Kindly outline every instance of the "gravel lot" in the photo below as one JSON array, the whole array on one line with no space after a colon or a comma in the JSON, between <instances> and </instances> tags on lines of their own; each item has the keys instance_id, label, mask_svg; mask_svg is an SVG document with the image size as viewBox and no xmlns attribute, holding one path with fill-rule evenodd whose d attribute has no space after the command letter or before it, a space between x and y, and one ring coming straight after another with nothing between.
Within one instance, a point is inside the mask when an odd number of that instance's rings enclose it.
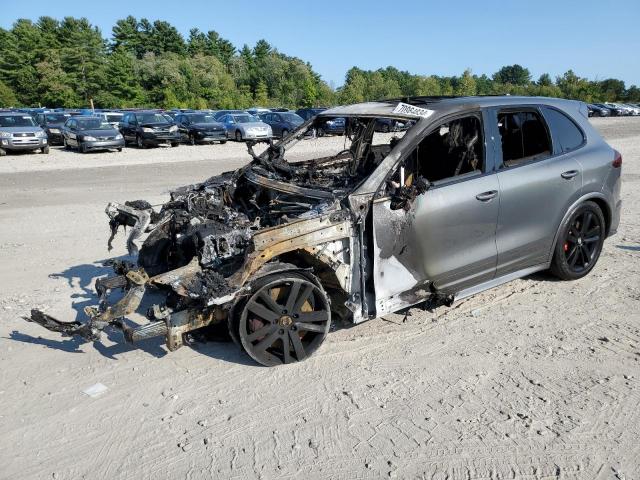
<instances>
[{"instance_id":1,"label":"gravel lot","mask_svg":"<svg viewBox=\"0 0 640 480\"><path fill-rule=\"evenodd\" d=\"M159 203L168 188L197 181L243 164L248 158L242 145L190 146L81 155L56 148L48 155L15 155L0 159L0 340L0 399L5 406L0 415L0 479L285 478L596 479L640 479L640 124L640 118L593 119L608 141L623 154L623 217L618 234L607 241L599 263L590 275L577 282L561 282L540 273L429 313L415 309L408 318L396 314L332 333L318 353L303 363L268 369L256 366L231 343L207 342L167 354L160 340L148 341L139 350L119 343L118 333L95 346L59 336L18 318L34 306L45 307L61 319L82 318L82 308L97 301L89 283L97 275L108 273L98 262L106 257L107 223L103 210L107 201L143 198ZM109 389L95 399L81 392L99 382ZM113 256L125 255L123 235L117 236ZM327 148L339 146L342 138L320 140Z\"/></svg>"}]
</instances>

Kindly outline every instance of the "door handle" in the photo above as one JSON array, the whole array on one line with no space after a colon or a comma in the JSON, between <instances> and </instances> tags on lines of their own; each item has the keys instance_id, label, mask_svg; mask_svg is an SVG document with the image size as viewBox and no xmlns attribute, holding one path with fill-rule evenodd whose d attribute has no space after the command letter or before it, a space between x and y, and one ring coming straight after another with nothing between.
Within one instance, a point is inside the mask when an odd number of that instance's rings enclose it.
<instances>
[{"instance_id":1,"label":"door handle","mask_svg":"<svg viewBox=\"0 0 640 480\"><path fill-rule=\"evenodd\" d=\"M485 192L475 195L477 200L485 202L490 200L497 196L498 192L497 190L493 190Z\"/></svg>"},{"instance_id":2,"label":"door handle","mask_svg":"<svg viewBox=\"0 0 640 480\"><path fill-rule=\"evenodd\" d=\"M570 171L566 171L561 174L561 177L565 179L571 179L576 176L579 172L576 170L568 170Z\"/></svg>"}]
</instances>

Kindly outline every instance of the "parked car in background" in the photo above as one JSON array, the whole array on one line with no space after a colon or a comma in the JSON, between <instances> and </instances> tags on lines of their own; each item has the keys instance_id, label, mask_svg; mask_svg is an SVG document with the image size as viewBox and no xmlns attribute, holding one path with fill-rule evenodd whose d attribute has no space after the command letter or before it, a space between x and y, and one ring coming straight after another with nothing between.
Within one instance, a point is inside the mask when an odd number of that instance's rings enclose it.
<instances>
[{"instance_id":1,"label":"parked car in background","mask_svg":"<svg viewBox=\"0 0 640 480\"><path fill-rule=\"evenodd\" d=\"M226 143L227 139L227 133L224 125L214 119L212 115L201 113L179 113L174 119L178 127L182 140L193 145L200 143L211 143L216 141L222 144Z\"/></svg>"},{"instance_id":2,"label":"parked car in background","mask_svg":"<svg viewBox=\"0 0 640 480\"><path fill-rule=\"evenodd\" d=\"M637 106L632 104L622 104L622 107L627 108L631 113L631 115L636 116L640 115L640 107Z\"/></svg>"},{"instance_id":3,"label":"parked car in background","mask_svg":"<svg viewBox=\"0 0 640 480\"><path fill-rule=\"evenodd\" d=\"M316 136L324 136L328 134L337 135L342 135L345 131L345 118L333 118L316 125ZM306 121L318 115L327 110L326 108L304 108L296 110L296 113Z\"/></svg>"},{"instance_id":4,"label":"parked car in background","mask_svg":"<svg viewBox=\"0 0 640 480\"><path fill-rule=\"evenodd\" d=\"M291 111L290 109L283 107L276 107L268 109L273 112L287 112Z\"/></svg>"},{"instance_id":5,"label":"parked car in background","mask_svg":"<svg viewBox=\"0 0 640 480\"><path fill-rule=\"evenodd\" d=\"M632 110L618 103L606 103L603 105L615 111L618 116L628 116L632 115Z\"/></svg>"},{"instance_id":6,"label":"parked car in background","mask_svg":"<svg viewBox=\"0 0 640 480\"><path fill-rule=\"evenodd\" d=\"M258 139L264 139L271 138L273 135L271 127L256 117L245 112L237 114L226 114L220 118L220 122L224 124L228 137L240 141Z\"/></svg>"},{"instance_id":7,"label":"parked car in background","mask_svg":"<svg viewBox=\"0 0 640 480\"><path fill-rule=\"evenodd\" d=\"M317 136L321 137L327 135L342 135L345 133L345 129L346 125L345 118L339 117L327 120L317 126L316 131Z\"/></svg>"},{"instance_id":8,"label":"parked car in background","mask_svg":"<svg viewBox=\"0 0 640 480\"><path fill-rule=\"evenodd\" d=\"M103 112L95 114L106 122L113 126L114 128L118 129L120 128L120 124L124 116L124 114L120 112Z\"/></svg>"},{"instance_id":9,"label":"parked car in background","mask_svg":"<svg viewBox=\"0 0 640 480\"><path fill-rule=\"evenodd\" d=\"M391 132L402 131L407 129L407 122L401 121L395 119L389 118L378 118L374 127L376 132L380 132L385 133Z\"/></svg>"},{"instance_id":10,"label":"parked car in background","mask_svg":"<svg viewBox=\"0 0 640 480\"><path fill-rule=\"evenodd\" d=\"M301 117L306 121L322 112L326 110L326 108L300 108L302 109L298 109L295 113L299 115Z\"/></svg>"},{"instance_id":11,"label":"parked car in background","mask_svg":"<svg viewBox=\"0 0 640 480\"><path fill-rule=\"evenodd\" d=\"M285 137L290 132L305 122L300 116L292 112L270 112L259 115L259 116L262 121L271 127L273 135L277 137Z\"/></svg>"},{"instance_id":12,"label":"parked car in background","mask_svg":"<svg viewBox=\"0 0 640 480\"><path fill-rule=\"evenodd\" d=\"M177 147L181 139L178 126L173 123L169 117L156 111L137 111L125 113L121 123L120 130L124 138L125 143L133 143L140 148L145 148L149 146L157 146L163 144L168 144L173 147Z\"/></svg>"},{"instance_id":13,"label":"parked car in background","mask_svg":"<svg viewBox=\"0 0 640 480\"><path fill-rule=\"evenodd\" d=\"M246 110L246 111L252 115L257 116L261 114L271 112L271 110L267 108L259 107L253 107Z\"/></svg>"},{"instance_id":14,"label":"parked car in background","mask_svg":"<svg viewBox=\"0 0 640 480\"><path fill-rule=\"evenodd\" d=\"M244 114L248 113L244 110L219 110L213 114L214 119L218 121L220 121L222 117L228 114Z\"/></svg>"},{"instance_id":15,"label":"parked car in background","mask_svg":"<svg viewBox=\"0 0 640 480\"><path fill-rule=\"evenodd\" d=\"M114 149L121 152L125 144L122 134L115 128L99 116L76 116L68 119L62 128L63 142L66 149L74 148L83 153L98 150L109 150Z\"/></svg>"},{"instance_id":16,"label":"parked car in background","mask_svg":"<svg viewBox=\"0 0 640 480\"><path fill-rule=\"evenodd\" d=\"M7 112L9 113L0 113L0 156L4 156L9 151L30 151L39 150L45 154L49 154L49 146L46 132L36 124L32 116L26 113Z\"/></svg>"},{"instance_id":17,"label":"parked car in background","mask_svg":"<svg viewBox=\"0 0 640 480\"><path fill-rule=\"evenodd\" d=\"M611 115L611 113L609 109L595 104L587 104L589 115L591 117L595 116L596 117L607 117Z\"/></svg>"},{"instance_id":18,"label":"parked car in background","mask_svg":"<svg viewBox=\"0 0 640 480\"><path fill-rule=\"evenodd\" d=\"M36 114L35 119L36 123L47 133L48 141L49 145L63 145L63 136L61 130L64 124L71 116L69 113L48 112L50 113L40 113Z\"/></svg>"},{"instance_id":19,"label":"parked car in background","mask_svg":"<svg viewBox=\"0 0 640 480\"><path fill-rule=\"evenodd\" d=\"M625 110L617 107L611 104L607 104L597 103L596 106L609 110L610 116L624 116L625 114Z\"/></svg>"}]
</instances>

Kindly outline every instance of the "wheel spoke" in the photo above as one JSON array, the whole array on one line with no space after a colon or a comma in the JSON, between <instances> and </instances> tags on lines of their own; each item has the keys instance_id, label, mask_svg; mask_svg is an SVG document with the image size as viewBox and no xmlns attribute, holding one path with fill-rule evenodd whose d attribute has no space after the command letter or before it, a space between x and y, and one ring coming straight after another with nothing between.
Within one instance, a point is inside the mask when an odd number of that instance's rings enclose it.
<instances>
[{"instance_id":1,"label":"wheel spoke","mask_svg":"<svg viewBox=\"0 0 640 480\"><path fill-rule=\"evenodd\" d=\"M255 340L259 339L271 333L278 328L277 327L276 325L268 324L246 336L248 341L252 342Z\"/></svg>"},{"instance_id":2,"label":"wheel spoke","mask_svg":"<svg viewBox=\"0 0 640 480\"><path fill-rule=\"evenodd\" d=\"M325 329L325 325L319 325L311 323L297 323L296 325L298 329L303 330L312 331L310 332L324 333Z\"/></svg>"},{"instance_id":3,"label":"wheel spoke","mask_svg":"<svg viewBox=\"0 0 640 480\"><path fill-rule=\"evenodd\" d=\"M300 312L301 308L307 300L313 291L314 287L315 286L308 284L305 288L302 293L298 298L292 310L295 313Z\"/></svg>"},{"instance_id":4,"label":"wheel spoke","mask_svg":"<svg viewBox=\"0 0 640 480\"><path fill-rule=\"evenodd\" d=\"M585 267L591 260L591 255L586 245L582 245L581 249L582 251Z\"/></svg>"},{"instance_id":5,"label":"wheel spoke","mask_svg":"<svg viewBox=\"0 0 640 480\"><path fill-rule=\"evenodd\" d=\"M584 215L583 217L583 221L581 227L581 233L584 235L587 231L590 225L593 218L593 216L591 212L587 211Z\"/></svg>"},{"instance_id":6,"label":"wheel spoke","mask_svg":"<svg viewBox=\"0 0 640 480\"><path fill-rule=\"evenodd\" d=\"M281 338L283 345L283 360L285 364L291 362L290 347L290 343L288 333L284 334Z\"/></svg>"},{"instance_id":7,"label":"wheel spoke","mask_svg":"<svg viewBox=\"0 0 640 480\"><path fill-rule=\"evenodd\" d=\"M583 242L588 243L593 243L599 241L600 237L600 235L596 235L592 236L583 238Z\"/></svg>"},{"instance_id":8,"label":"wheel spoke","mask_svg":"<svg viewBox=\"0 0 640 480\"><path fill-rule=\"evenodd\" d=\"M253 300L251 300L247 305L247 309L257 315L262 319L272 322L276 321L279 317L279 315Z\"/></svg>"},{"instance_id":9,"label":"wheel spoke","mask_svg":"<svg viewBox=\"0 0 640 480\"><path fill-rule=\"evenodd\" d=\"M296 301L300 288L300 282L294 281L291 286L288 298L287 297L286 308L287 312L290 313L294 311L294 307L296 303Z\"/></svg>"},{"instance_id":10,"label":"wheel spoke","mask_svg":"<svg viewBox=\"0 0 640 480\"><path fill-rule=\"evenodd\" d=\"M306 354L304 350L304 347L296 331L289 331L290 338L294 348L297 360L300 361L304 360L306 358Z\"/></svg>"},{"instance_id":11,"label":"wheel spoke","mask_svg":"<svg viewBox=\"0 0 640 480\"><path fill-rule=\"evenodd\" d=\"M575 244L576 242L577 244L577 239L575 235L573 235L570 231L567 235L567 241Z\"/></svg>"},{"instance_id":12,"label":"wheel spoke","mask_svg":"<svg viewBox=\"0 0 640 480\"><path fill-rule=\"evenodd\" d=\"M567 256L567 262L568 262L570 266L575 266L575 265L578 255L577 256L578 246L574 245L570 252Z\"/></svg>"},{"instance_id":13,"label":"wheel spoke","mask_svg":"<svg viewBox=\"0 0 640 480\"><path fill-rule=\"evenodd\" d=\"M311 322L328 321L328 313L325 311L315 311L311 312L301 312L295 322Z\"/></svg>"},{"instance_id":14,"label":"wheel spoke","mask_svg":"<svg viewBox=\"0 0 640 480\"><path fill-rule=\"evenodd\" d=\"M276 315L280 315L282 308L271 296L267 291L261 291L259 297L265 304L267 308L274 312Z\"/></svg>"},{"instance_id":15,"label":"wheel spoke","mask_svg":"<svg viewBox=\"0 0 640 480\"><path fill-rule=\"evenodd\" d=\"M601 226L597 225L585 233L585 237L590 237L595 235L600 232L600 227Z\"/></svg>"},{"instance_id":16,"label":"wheel spoke","mask_svg":"<svg viewBox=\"0 0 640 480\"><path fill-rule=\"evenodd\" d=\"M276 327L269 335L254 346L255 350L261 352L265 351L268 348L273 345L274 341L279 337L279 333Z\"/></svg>"}]
</instances>

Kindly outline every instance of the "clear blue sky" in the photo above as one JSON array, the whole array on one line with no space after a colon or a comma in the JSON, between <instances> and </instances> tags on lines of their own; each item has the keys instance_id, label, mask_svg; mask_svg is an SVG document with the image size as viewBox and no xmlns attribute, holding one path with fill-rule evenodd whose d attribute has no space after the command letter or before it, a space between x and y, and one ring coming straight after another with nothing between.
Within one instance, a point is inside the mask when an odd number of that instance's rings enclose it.
<instances>
[{"instance_id":1,"label":"clear blue sky","mask_svg":"<svg viewBox=\"0 0 640 480\"><path fill-rule=\"evenodd\" d=\"M487 0L427 1L409 0L376 2L372 0L258 1L237 0L222 2L198 0L169 1L163 0L56 0L11 0L0 7L0 26L7 28L18 18L85 16L109 38L115 20L129 15L169 21L186 36L190 28L196 27L204 31L215 30L239 47L246 43L252 45L263 37L282 52L308 60L325 80L337 86L343 84L345 72L354 65L364 69L375 69L391 65L413 73L447 75L460 74L466 67L478 74L491 74L503 65L519 63L529 68L535 78L546 71L554 77L571 67L578 75L594 79L614 77L640 86L640 0L569 0L505 1Z\"/></svg>"}]
</instances>

